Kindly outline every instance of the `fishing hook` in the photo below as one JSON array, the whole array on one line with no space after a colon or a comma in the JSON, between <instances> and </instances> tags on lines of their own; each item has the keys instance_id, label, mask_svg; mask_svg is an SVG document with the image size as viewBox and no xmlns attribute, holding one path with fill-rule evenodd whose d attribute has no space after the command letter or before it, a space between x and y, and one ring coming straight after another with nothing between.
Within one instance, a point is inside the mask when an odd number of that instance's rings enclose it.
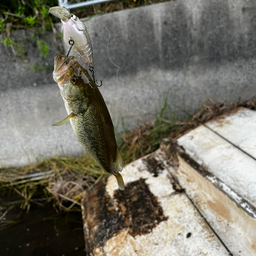
<instances>
[{"instance_id":1,"label":"fishing hook","mask_svg":"<svg viewBox=\"0 0 256 256\"><path fill-rule=\"evenodd\" d=\"M67 53L65 57L66 59L68 57L72 48L75 43L73 39L70 37L69 40L69 42L68 42L70 46Z\"/></svg>"},{"instance_id":2,"label":"fishing hook","mask_svg":"<svg viewBox=\"0 0 256 256\"><path fill-rule=\"evenodd\" d=\"M94 67L90 65L89 67L89 71L90 71L94 82L97 87L101 87L102 85L102 80L100 80L100 84L97 84L97 80L95 80L94 71Z\"/></svg>"}]
</instances>

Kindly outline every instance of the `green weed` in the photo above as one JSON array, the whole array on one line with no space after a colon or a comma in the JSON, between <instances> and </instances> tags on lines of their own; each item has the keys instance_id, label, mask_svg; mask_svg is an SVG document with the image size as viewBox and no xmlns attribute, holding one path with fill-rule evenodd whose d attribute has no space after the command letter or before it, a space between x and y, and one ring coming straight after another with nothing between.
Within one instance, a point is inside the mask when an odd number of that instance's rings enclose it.
<instances>
[{"instance_id":1,"label":"green weed","mask_svg":"<svg viewBox=\"0 0 256 256\"><path fill-rule=\"evenodd\" d=\"M19 56L21 57L27 54L27 52L26 52L21 44L15 44L15 48Z\"/></svg>"},{"instance_id":2,"label":"green weed","mask_svg":"<svg viewBox=\"0 0 256 256\"><path fill-rule=\"evenodd\" d=\"M28 16L27 18L26 16L23 20L23 21L28 27L32 27L31 28L35 26L36 22L36 16Z\"/></svg>"},{"instance_id":3,"label":"green weed","mask_svg":"<svg viewBox=\"0 0 256 256\"><path fill-rule=\"evenodd\" d=\"M1 40L1 43L5 44L9 47L13 46L14 42L13 40L7 37L6 38Z\"/></svg>"},{"instance_id":4,"label":"green weed","mask_svg":"<svg viewBox=\"0 0 256 256\"><path fill-rule=\"evenodd\" d=\"M49 45L43 40L37 40L37 46L40 52L40 55L44 57L47 57L49 52Z\"/></svg>"}]
</instances>

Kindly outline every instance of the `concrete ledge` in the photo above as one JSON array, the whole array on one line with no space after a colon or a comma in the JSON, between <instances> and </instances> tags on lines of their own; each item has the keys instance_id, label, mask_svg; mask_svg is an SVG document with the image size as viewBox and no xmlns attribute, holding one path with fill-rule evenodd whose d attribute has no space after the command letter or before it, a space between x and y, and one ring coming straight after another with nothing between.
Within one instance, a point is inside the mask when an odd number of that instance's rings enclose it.
<instances>
[{"instance_id":1,"label":"concrete ledge","mask_svg":"<svg viewBox=\"0 0 256 256\"><path fill-rule=\"evenodd\" d=\"M217 185L221 182L217 178L206 171L205 170L201 171L201 167L197 168L189 161L188 163L188 158L182 154L179 158L179 162L180 166L176 174L181 186L185 188L188 195L207 221L232 253L234 255L255 255L256 248L255 245L256 227L255 208L247 202L240 196L235 193L237 192L232 193L232 189L230 189L230 193L227 195L223 189ZM242 198L241 202L237 203L237 198ZM230 197L230 194L236 196L236 198ZM224 182L225 188L229 188ZM219 181L219 183L215 183L214 180ZM209 179L212 177L213 180Z\"/></svg>"},{"instance_id":2,"label":"concrete ledge","mask_svg":"<svg viewBox=\"0 0 256 256\"><path fill-rule=\"evenodd\" d=\"M88 255L154 255L198 255L202 254L207 255L229 255L228 251L200 215L186 196L183 190L176 189L178 185L171 177L170 172L175 171L167 164L165 152L159 150L130 164L125 167L122 173L126 187L124 191L119 191L116 182L115 177L111 176L107 179L97 184L92 190L87 192L82 206L84 225L85 237Z\"/></svg>"},{"instance_id":3,"label":"concrete ledge","mask_svg":"<svg viewBox=\"0 0 256 256\"><path fill-rule=\"evenodd\" d=\"M255 157L256 147L254 142L256 123L256 112L245 108L238 108L227 114L221 116L206 123L189 132L178 139L179 151L179 167L175 174L181 185L185 188L188 195L204 217L225 244L234 255L255 255L256 251L256 245L255 241L256 233L256 201L255 197L256 181L255 171L256 169Z\"/></svg>"}]
</instances>

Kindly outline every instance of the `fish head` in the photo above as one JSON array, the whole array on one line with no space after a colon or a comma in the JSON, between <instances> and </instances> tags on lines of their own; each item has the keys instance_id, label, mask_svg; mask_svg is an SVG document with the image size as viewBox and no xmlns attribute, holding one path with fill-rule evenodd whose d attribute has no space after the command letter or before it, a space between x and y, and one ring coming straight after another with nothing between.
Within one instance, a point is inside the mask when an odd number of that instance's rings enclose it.
<instances>
[{"instance_id":1,"label":"fish head","mask_svg":"<svg viewBox=\"0 0 256 256\"><path fill-rule=\"evenodd\" d=\"M63 99L67 101L74 101L78 99L87 94L87 93L90 88L89 83L90 83L88 78L83 71L83 69L77 61L75 57L73 56L66 57L65 55L60 55L56 54L54 61L54 65L53 78L58 85L60 89Z\"/></svg>"}]
</instances>

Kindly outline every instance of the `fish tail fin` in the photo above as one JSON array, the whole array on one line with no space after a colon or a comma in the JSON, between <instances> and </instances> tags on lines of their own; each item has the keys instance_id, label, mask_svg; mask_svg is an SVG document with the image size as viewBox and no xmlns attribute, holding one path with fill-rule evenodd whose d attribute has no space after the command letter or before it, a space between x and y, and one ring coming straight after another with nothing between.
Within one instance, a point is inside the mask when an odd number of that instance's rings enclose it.
<instances>
[{"instance_id":1,"label":"fish tail fin","mask_svg":"<svg viewBox=\"0 0 256 256\"><path fill-rule=\"evenodd\" d=\"M123 179L120 173L118 172L121 172L123 167L123 162L119 149L117 148L116 158L114 162L114 176L116 177L118 184L120 190L124 190L125 188Z\"/></svg>"},{"instance_id":2,"label":"fish tail fin","mask_svg":"<svg viewBox=\"0 0 256 256\"><path fill-rule=\"evenodd\" d=\"M114 162L114 172L117 173L121 172L123 167L123 162L122 157L118 148L117 149L116 158Z\"/></svg>"},{"instance_id":3,"label":"fish tail fin","mask_svg":"<svg viewBox=\"0 0 256 256\"><path fill-rule=\"evenodd\" d=\"M115 174L115 176L117 180L118 185L120 190L124 190L125 188L124 182L122 177L120 173L116 173L118 174Z\"/></svg>"}]
</instances>

